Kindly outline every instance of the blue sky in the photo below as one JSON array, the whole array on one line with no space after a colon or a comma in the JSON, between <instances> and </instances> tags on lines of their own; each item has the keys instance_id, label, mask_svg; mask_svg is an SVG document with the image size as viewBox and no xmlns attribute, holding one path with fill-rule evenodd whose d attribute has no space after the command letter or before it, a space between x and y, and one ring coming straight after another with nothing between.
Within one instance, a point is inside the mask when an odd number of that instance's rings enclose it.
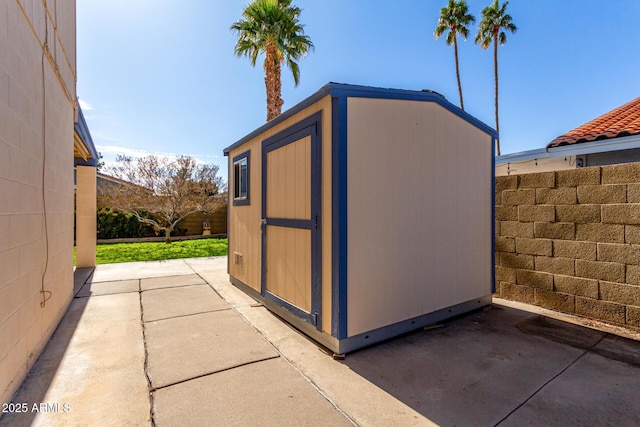
<instances>
[{"instance_id":1,"label":"blue sky","mask_svg":"<svg viewBox=\"0 0 640 427\"><path fill-rule=\"evenodd\" d=\"M226 161L221 151L265 122L266 113L262 61L253 69L247 59L234 56L235 35L228 28L239 17L249 0L77 0L77 59L78 93L95 145L109 163L117 153L133 155L193 155L203 162L217 164L226 181ZM501 152L505 154L543 147L555 137L639 96L640 92L640 25L640 1L634 0L511 0L507 8L519 30L499 50ZM335 82L405 89L431 89L443 94L450 102L459 105L452 47L432 36L441 9L447 0L293 0L302 10L301 21L316 47L314 52L301 61L301 84L296 88L288 69L283 74L284 111L331 81ZM461 75L466 111L495 128L492 47L486 52L472 42L478 27L474 24L471 38L459 46ZM480 12L491 0L468 0L470 11L480 21Z\"/></svg>"}]
</instances>

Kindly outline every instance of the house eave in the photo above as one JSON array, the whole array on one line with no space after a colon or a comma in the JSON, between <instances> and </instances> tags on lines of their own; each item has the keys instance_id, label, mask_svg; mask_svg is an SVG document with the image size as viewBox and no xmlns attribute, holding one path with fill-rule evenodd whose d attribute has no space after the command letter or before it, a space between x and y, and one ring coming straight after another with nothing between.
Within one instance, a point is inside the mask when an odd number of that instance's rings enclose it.
<instances>
[{"instance_id":1,"label":"house eave","mask_svg":"<svg viewBox=\"0 0 640 427\"><path fill-rule=\"evenodd\" d=\"M552 158L609 152L640 148L640 135L632 135L623 137L594 141L586 143L573 144L545 149L537 149L497 156L495 160L496 165L511 163L535 159Z\"/></svg>"},{"instance_id":2,"label":"house eave","mask_svg":"<svg viewBox=\"0 0 640 427\"><path fill-rule=\"evenodd\" d=\"M78 105L78 120L74 125L74 165L91 166L96 166L98 162L98 154L94 144L81 108Z\"/></svg>"},{"instance_id":3,"label":"house eave","mask_svg":"<svg viewBox=\"0 0 640 427\"><path fill-rule=\"evenodd\" d=\"M558 147L548 148L549 157L571 156L598 153L625 150L629 149L640 148L640 135L631 135L629 136L621 137L576 144L572 144Z\"/></svg>"},{"instance_id":4,"label":"house eave","mask_svg":"<svg viewBox=\"0 0 640 427\"><path fill-rule=\"evenodd\" d=\"M541 149L537 149L514 153L507 154L496 156L495 161L496 165L519 162L534 159L539 159L546 158L550 157L549 153L543 148Z\"/></svg>"}]
</instances>

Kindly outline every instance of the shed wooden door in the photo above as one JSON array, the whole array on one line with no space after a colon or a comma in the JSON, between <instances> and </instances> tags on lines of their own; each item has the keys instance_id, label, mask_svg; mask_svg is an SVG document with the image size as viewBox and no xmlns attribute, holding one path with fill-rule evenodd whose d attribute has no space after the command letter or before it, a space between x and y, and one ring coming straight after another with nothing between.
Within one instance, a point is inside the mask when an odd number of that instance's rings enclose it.
<instances>
[{"instance_id":1,"label":"shed wooden door","mask_svg":"<svg viewBox=\"0 0 640 427\"><path fill-rule=\"evenodd\" d=\"M317 327L321 325L319 317L321 300L320 259L320 127L319 116L315 115L264 141L262 163L263 178L262 235L262 294L285 309Z\"/></svg>"}]
</instances>

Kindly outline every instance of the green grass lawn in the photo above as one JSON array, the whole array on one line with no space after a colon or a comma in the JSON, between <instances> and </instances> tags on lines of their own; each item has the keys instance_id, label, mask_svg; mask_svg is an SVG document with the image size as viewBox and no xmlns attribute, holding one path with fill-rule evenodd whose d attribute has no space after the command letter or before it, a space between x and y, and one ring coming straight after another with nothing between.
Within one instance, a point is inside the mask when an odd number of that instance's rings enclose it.
<instances>
[{"instance_id":1,"label":"green grass lawn","mask_svg":"<svg viewBox=\"0 0 640 427\"><path fill-rule=\"evenodd\" d=\"M123 263L125 262L146 261L217 256L226 256L228 241L226 238L208 238L206 239L200 239L176 241L169 244L162 242L124 243L102 244L98 244L96 250L96 260L97 264Z\"/></svg>"}]
</instances>

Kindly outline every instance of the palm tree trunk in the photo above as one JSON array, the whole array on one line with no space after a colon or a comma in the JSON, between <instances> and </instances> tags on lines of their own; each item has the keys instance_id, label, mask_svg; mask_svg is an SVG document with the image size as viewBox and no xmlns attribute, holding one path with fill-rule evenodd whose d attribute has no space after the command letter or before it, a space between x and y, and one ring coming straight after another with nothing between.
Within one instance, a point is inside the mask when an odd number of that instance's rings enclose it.
<instances>
[{"instance_id":1,"label":"palm tree trunk","mask_svg":"<svg viewBox=\"0 0 640 427\"><path fill-rule=\"evenodd\" d=\"M498 138L496 141L497 147L496 147L498 157L500 154L500 141L498 111L498 62L497 58L498 46L498 35L496 31L494 38L494 68L495 90L495 110L496 130L498 134Z\"/></svg>"},{"instance_id":2,"label":"palm tree trunk","mask_svg":"<svg viewBox=\"0 0 640 427\"><path fill-rule=\"evenodd\" d=\"M281 96L281 64L277 57L277 49L274 43L267 42L265 64L265 83L267 98L267 121L271 120L281 114L281 110L283 103Z\"/></svg>"},{"instance_id":3,"label":"palm tree trunk","mask_svg":"<svg viewBox=\"0 0 640 427\"><path fill-rule=\"evenodd\" d=\"M456 71L457 81L459 92L460 101L461 109L464 110L463 96L462 93L460 76L459 69L458 51L456 34L455 33L453 34L454 38L454 51L455 57Z\"/></svg>"},{"instance_id":4,"label":"palm tree trunk","mask_svg":"<svg viewBox=\"0 0 640 427\"><path fill-rule=\"evenodd\" d=\"M276 49L274 45L267 42L265 60L265 84L267 108L267 121L277 117L278 114L276 105L275 68L275 61Z\"/></svg>"},{"instance_id":5,"label":"palm tree trunk","mask_svg":"<svg viewBox=\"0 0 640 427\"><path fill-rule=\"evenodd\" d=\"M280 115L282 110L282 106L284 102L281 96L281 62L279 59L274 65L274 88L275 104L276 116Z\"/></svg>"}]
</instances>

